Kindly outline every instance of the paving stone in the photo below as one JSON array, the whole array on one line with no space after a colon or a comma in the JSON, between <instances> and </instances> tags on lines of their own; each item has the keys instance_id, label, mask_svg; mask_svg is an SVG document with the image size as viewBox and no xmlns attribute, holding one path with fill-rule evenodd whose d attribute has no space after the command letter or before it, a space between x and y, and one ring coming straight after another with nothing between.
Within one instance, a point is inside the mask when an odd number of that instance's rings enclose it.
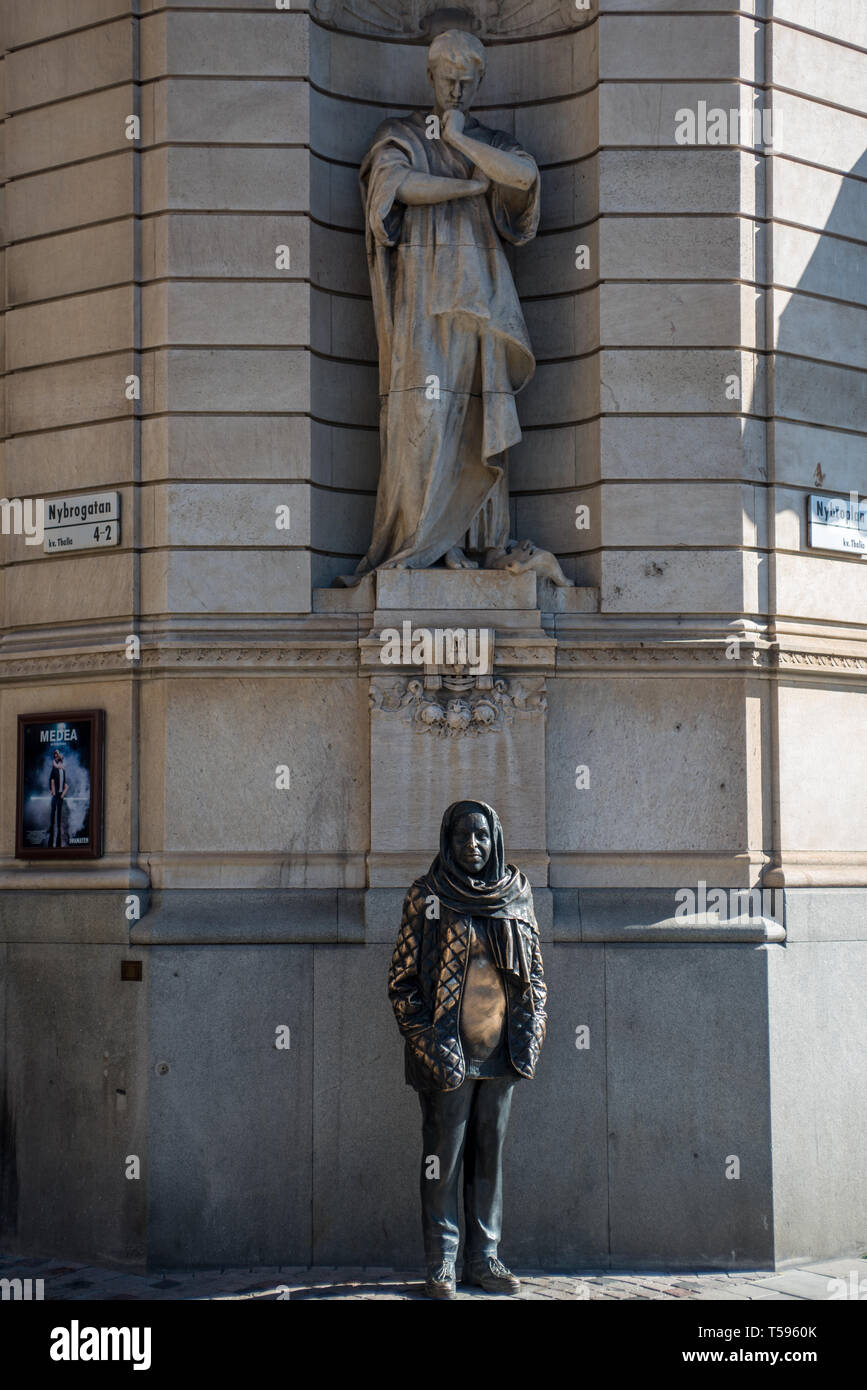
<instances>
[{"instance_id":1,"label":"paving stone","mask_svg":"<svg viewBox=\"0 0 867 1390\"><path fill-rule=\"evenodd\" d=\"M0 1274L10 1277L45 1277L47 1301L164 1301L168 1300L221 1301L277 1300L284 1288L293 1301L425 1301L422 1270L374 1266L300 1266L151 1271L135 1274L125 1270L8 1257L0 1260ZM820 1262L777 1273L770 1271L616 1271L594 1270L544 1274L531 1270L515 1270L521 1284L518 1301L708 1301L813 1300L831 1297L830 1279L867 1276L867 1262L853 1258ZM458 1283L457 1300L501 1301L510 1298Z\"/></svg>"},{"instance_id":2,"label":"paving stone","mask_svg":"<svg viewBox=\"0 0 867 1390\"><path fill-rule=\"evenodd\" d=\"M788 1271L770 1280L762 1280L762 1288L785 1293L797 1297L818 1300L829 1300L834 1290L828 1275L813 1273L806 1270L797 1269Z\"/></svg>"},{"instance_id":3,"label":"paving stone","mask_svg":"<svg viewBox=\"0 0 867 1390\"><path fill-rule=\"evenodd\" d=\"M696 1301L746 1301L743 1296L734 1290L725 1290L720 1289L701 1293L696 1296Z\"/></svg>"},{"instance_id":4,"label":"paving stone","mask_svg":"<svg viewBox=\"0 0 867 1390\"><path fill-rule=\"evenodd\" d=\"M854 1255L846 1258L804 1263L797 1268L807 1272L824 1275L829 1278L834 1277L848 1279L850 1272L855 1271L859 1281L867 1278L867 1258Z\"/></svg>"},{"instance_id":5,"label":"paving stone","mask_svg":"<svg viewBox=\"0 0 867 1390\"><path fill-rule=\"evenodd\" d=\"M755 1285L746 1285L741 1287L742 1291L742 1295L745 1299L753 1301L760 1301L788 1299L794 1300L797 1296L783 1293L772 1290L765 1290Z\"/></svg>"}]
</instances>

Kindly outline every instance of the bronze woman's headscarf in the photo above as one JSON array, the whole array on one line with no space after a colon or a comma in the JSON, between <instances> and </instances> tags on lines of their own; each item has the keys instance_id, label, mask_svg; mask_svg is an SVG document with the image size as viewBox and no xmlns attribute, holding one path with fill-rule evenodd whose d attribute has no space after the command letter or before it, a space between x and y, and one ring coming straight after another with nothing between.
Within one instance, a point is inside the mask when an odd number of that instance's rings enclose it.
<instances>
[{"instance_id":1,"label":"bronze woman's headscarf","mask_svg":"<svg viewBox=\"0 0 867 1390\"><path fill-rule=\"evenodd\" d=\"M450 910L459 914L486 918L488 940L494 960L501 970L513 975L526 987L530 981L530 966L526 940L517 923L524 923L532 930L537 929L530 886L524 874L506 862L501 822L494 808L480 801L466 800L453 803L443 814L440 833L440 850L425 877L431 892ZM491 853L479 877L471 877L453 858L451 844L452 831L460 817L479 813L487 821L491 842Z\"/></svg>"}]
</instances>

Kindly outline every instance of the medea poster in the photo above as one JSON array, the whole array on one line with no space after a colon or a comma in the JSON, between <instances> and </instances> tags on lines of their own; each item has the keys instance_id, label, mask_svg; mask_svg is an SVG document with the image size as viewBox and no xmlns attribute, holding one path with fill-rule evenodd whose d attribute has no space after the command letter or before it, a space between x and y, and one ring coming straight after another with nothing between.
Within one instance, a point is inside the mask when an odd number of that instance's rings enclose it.
<instances>
[{"instance_id":1,"label":"medea poster","mask_svg":"<svg viewBox=\"0 0 867 1390\"><path fill-rule=\"evenodd\" d=\"M22 858L47 858L96 857L102 854L102 788L104 711L79 711L68 713L18 716L18 795L16 829L16 856Z\"/></svg>"}]
</instances>

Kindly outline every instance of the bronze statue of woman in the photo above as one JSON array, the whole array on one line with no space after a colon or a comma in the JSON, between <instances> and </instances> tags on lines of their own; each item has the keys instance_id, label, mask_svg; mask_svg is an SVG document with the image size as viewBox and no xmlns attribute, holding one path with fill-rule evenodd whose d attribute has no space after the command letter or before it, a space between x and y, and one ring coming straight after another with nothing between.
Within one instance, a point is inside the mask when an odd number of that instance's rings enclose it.
<instances>
[{"instance_id":1,"label":"bronze statue of woman","mask_svg":"<svg viewBox=\"0 0 867 1390\"><path fill-rule=\"evenodd\" d=\"M405 1079L419 1094L423 1125L421 1204L427 1276L425 1290L431 1298L456 1297L455 1267L459 1244L458 1191L462 1161L465 1225L464 1281L491 1292L518 1293L520 1283L498 1259L502 1214L502 1153L514 1086L521 1078L532 1078L545 1033L547 992L530 886L524 874L506 862L501 823L495 810L481 801L465 800L450 805L442 819L439 851L430 868L408 890L388 981L388 992L405 1045Z\"/></svg>"}]
</instances>

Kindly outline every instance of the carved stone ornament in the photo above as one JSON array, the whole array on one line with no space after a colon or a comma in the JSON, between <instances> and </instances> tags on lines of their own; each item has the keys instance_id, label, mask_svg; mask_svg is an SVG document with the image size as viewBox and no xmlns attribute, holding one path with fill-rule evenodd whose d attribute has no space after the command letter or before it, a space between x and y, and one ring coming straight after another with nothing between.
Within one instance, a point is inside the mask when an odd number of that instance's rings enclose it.
<instances>
[{"instance_id":1,"label":"carved stone ornament","mask_svg":"<svg viewBox=\"0 0 867 1390\"><path fill-rule=\"evenodd\" d=\"M416 732L442 738L472 736L500 730L518 715L543 713L547 707L543 681L494 680L488 688L480 687L471 676L443 677L439 689L427 689L420 678L392 678L371 680L370 702L372 710L397 714L406 722L412 724Z\"/></svg>"},{"instance_id":2,"label":"carved stone ornament","mask_svg":"<svg viewBox=\"0 0 867 1390\"><path fill-rule=\"evenodd\" d=\"M581 27L594 17L593 9L579 8L573 0L465 0L465 4L443 5L440 0L312 0L311 9L314 17L324 24L341 30L388 36L407 36L425 40L447 28L466 28L482 39L495 36L536 37L541 34L563 32Z\"/></svg>"}]
</instances>

